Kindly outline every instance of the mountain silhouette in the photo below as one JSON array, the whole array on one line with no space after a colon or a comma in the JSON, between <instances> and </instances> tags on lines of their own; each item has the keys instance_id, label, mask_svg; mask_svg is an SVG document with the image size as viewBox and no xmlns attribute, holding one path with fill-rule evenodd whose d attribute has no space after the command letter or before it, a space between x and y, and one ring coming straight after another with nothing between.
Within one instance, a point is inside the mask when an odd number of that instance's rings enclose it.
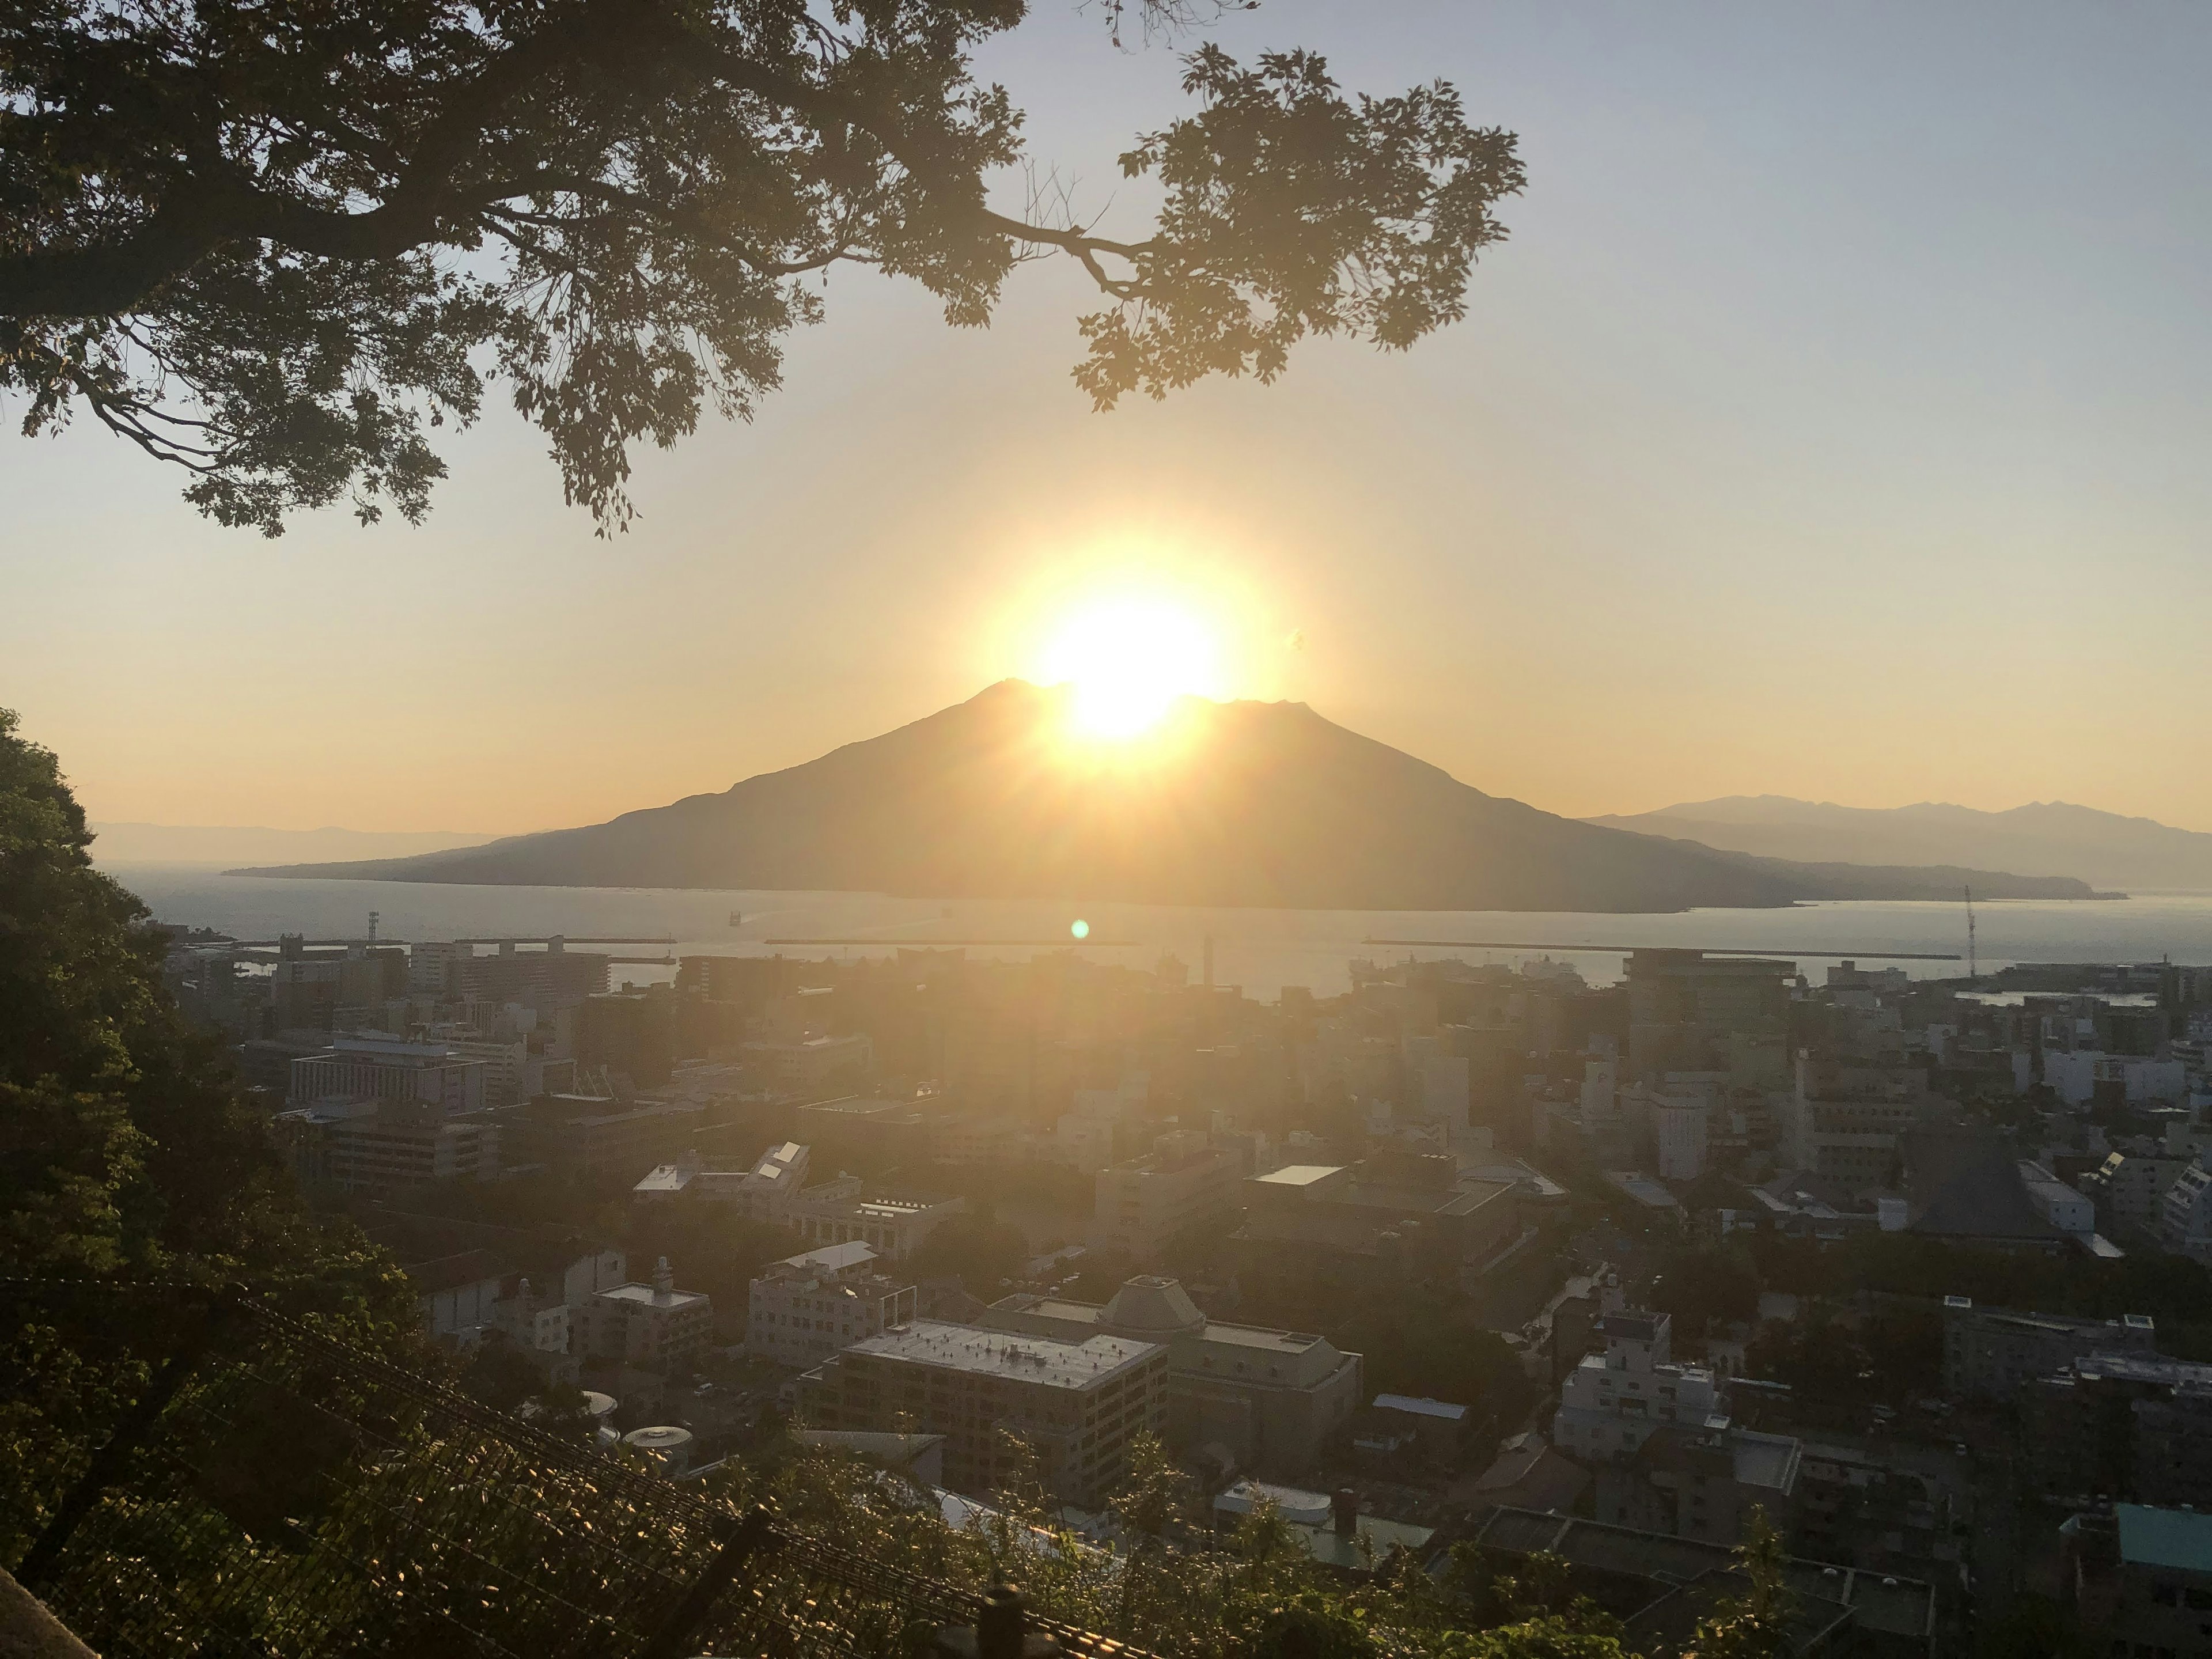
<instances>
[{"instance_id":1,"label":"mountain silhouette","mask_svg":"<svg viewBox=\"0 0 2212 1659\"><path fill-rule=\"evenodd\" d=\"M1330 722L1301 703L1182 700L1156 737L1121 746L1070 740L1068 690L1007 680L925 719L792 768L598 824L398 859L253 869L241 874L470 884L875 891L910 896L1072 899L1299 908L1670 911L1701 906L1763 907L1827 897L1950 896L1965 878L1996 897L2009 878L1988 872L1820 870L1580 823L1475 790L1427 763ZM2080 882L2028 883L2037 897L2090 896Z\"/></svg>"},{"instance_id":2,"label":"mountain silhouette","mask_svg":"<svg viewBox=\"0 0 2212 1659\"><path fill-rule=\"evenodd\" d=\"M1585 822L1648 834L1688 839L1717 848L1791 860L1828 860L1861 863L1985 865L2027 876L2066 874L2103 886L2212 891L2212 836L2063 802L2033 803L1996 812L1933 802L1887 809L1856 808L1765 794L1682 804L1634 816L1596 817Z\"/></svg>"}]
</instances>

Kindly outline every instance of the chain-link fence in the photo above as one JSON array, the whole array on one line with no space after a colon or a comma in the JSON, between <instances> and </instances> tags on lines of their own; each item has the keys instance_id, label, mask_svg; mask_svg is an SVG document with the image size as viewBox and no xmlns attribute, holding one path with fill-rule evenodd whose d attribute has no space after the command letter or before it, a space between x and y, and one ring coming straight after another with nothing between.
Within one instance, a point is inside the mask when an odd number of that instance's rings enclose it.
<instances>
[{"instance_id":1,"label":"chain-link fence","mask_svg":"<svg viewBox=\"0 0 2212 1659\"><path fill-rule=\"evenodd\" d=\"M135 1387L117 1391L66 1461L64 1490L15 1570L86 1643L109 1659L404 1654L416 1659L667 1659L686 1654L785 1656L914 1654L942 1626L972 1623L982 1587L948 1584L793 1526L766 1509L742 1510L596 1449L548 1435L241 1296L173 1297L134 1316L126 1291L17 1285L0 1287L0 1339L51 1319L98 1337L97 1297L110 1298L109 1319L162 1337L163 1352ZM1132 1651L1106 1638L1032 1618L1073 1652L1120 1656ZM0 1382L0 1400L40 1386L22 1367Z\"/></svg>"}]
</instances>

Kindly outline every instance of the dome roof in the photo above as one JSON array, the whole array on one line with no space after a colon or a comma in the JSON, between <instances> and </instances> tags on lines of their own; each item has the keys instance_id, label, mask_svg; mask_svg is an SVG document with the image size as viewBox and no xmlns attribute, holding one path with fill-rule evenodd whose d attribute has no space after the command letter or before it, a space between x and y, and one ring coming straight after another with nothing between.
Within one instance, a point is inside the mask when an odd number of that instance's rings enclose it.
<instances>
[{"instance_id":1,"label":"dome roof","mask_svg":"<svg viewBox=\"0 0 2212 1659\"><path fill-rule=\"evenodd\" d=\"M1127 1280L1106 1305L1099 1318L1100 1324L1135 1333L1167 1334L1204 1329L1206 1317L1176 1279L1141 1275Z\"/></svg>"}]
</instances>

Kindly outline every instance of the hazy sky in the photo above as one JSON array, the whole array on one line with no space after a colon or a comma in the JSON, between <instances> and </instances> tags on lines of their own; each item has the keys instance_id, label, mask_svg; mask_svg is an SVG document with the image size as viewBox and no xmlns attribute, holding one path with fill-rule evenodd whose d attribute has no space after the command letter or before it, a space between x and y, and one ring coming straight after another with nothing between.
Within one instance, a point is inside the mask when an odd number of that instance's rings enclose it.
<instances>
[{"instance_id":1,"label":"hazy sky","mask_svg":"<svg viewBox=\"0 0 2212 1659\"><path fill-rule=\"evenodd\" d=\"M2212 830L2212 9L2185 4L1267 4L1206 32L1234 52L1316 46L1350 86L1389 92L1435 74L1458 84L1474 118L1519 131L1531 183L1474 283L1470 319L1403 356L1310 346L1274 388L1232 382L1099 417L1067 381L1084 287L1072 271L1029 268L990 331L950 332L924 295L848 272L830 284L830 321L793 342L788 386L750 428L716 427L640 466L634 533L600 543L520 422L497 416L446 451L453 471L423 530L318 516L274 543L202 521L178 498L179 478L87 428L57 443L0 440L0 698L60 753L95 818L503 831L594 820L809 758L1030 670L1060 611L1092 586L1169 584L1219 623L1238 690L1297 699L1489 790L1577 814L1765 791L1880 806L1933 798L1994 808L2057 797ZM1070 0L1037 0L1037 16L987 63L1030 112L1033 152L1106 204L1127 137L1183 107L1170 52L1115 52Z\"/></svg>"}]
</instances>

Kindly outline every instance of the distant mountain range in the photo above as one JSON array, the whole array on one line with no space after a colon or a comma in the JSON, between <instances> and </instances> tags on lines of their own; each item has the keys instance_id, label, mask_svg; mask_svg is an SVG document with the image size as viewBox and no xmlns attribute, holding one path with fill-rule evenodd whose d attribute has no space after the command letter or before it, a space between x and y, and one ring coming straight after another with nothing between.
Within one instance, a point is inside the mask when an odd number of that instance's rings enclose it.
<instances>
[{"instance_id":1,"label":"distant mountain range","mask_svg":"<svg viewBox=\"0 0 2212 1659\"><path fill-rule=\"evenodd\" d=\"M1762 794L1684 804L1633 816L1607 816L1583 820L1600 826L1689 840L1711 847L1784 860L1896 865L1948 864L2004 870L2025 876L2069 875L2104 888L2212 890L2212 836L2060 802L2036 803L1996 813L1933 802L1889 809L1863 809Z\"/></svg>"},{"instance_id":2,"label":"distant mountain range","mask_svg":"<svg viewBox=\"0 0 2212 1659\"><path fill-rule=\"evenodd\" d=\"M1698 907L1759 907L1834 897L1952 897L1967 880L1988 894L2089 898L2084 883L1956 870L1870 870L1789 863L1577 822L1468 787L1435 767L1329 722L1303 704L1182 701L1158 740L1089 756L1068 742L1066 692L1009 680L930 717L788 769L599 824L403 858L252 869L245 874L468 884L876 891L915 896L1049 898L1279 908L1660 912Z\"/></svg>"},{"instance_id":3,"label":"distant mountain range","mask_svg":"<svg viewBox=\"0 0 2212 1659\"><path fill-rule=\"evenodd\" d=\"M101 864L196 865L219 867L246 862L352 860L399 857L484 843L493 838L486 834L448 831L373 832L332 827L299 830L248 826L181 826L128 822L101 822L90 824L96 836L92 854Z\"/></svg>"}]
</instances>

